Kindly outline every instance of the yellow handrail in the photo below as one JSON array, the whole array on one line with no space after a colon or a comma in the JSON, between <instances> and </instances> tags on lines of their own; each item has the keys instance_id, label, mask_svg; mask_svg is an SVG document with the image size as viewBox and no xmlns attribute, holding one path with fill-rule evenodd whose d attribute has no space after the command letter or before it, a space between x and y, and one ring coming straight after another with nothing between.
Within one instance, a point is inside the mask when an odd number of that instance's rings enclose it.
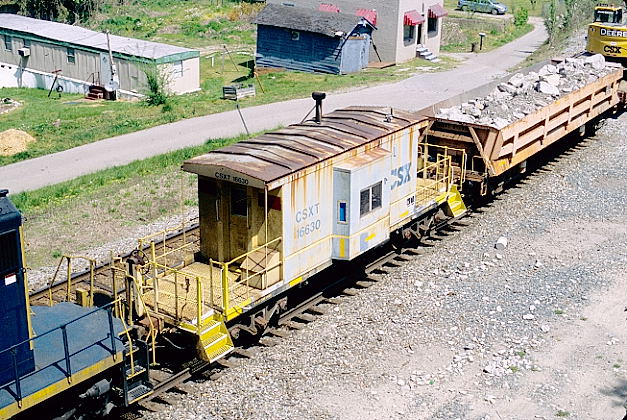
<instances>
[{"instance_id":1,"label":"yellow handrail","mask_svg":"<svg viewBox=\"0 0 627 420\"><path fill-rule=\"evenodd\" d=\"M85 256L79 255L74 256L70 255L62 255L56 268L55 273L48 285L49 306L53 306L52 292L52 288L59 273L64 260L67 260L66 277L66 301L71 301L72 279L72 260L81 259L88 261L89 265L90 274L89 278L90 282L89 297L89 306L93 306L94 286L95 269L96 261L95 259Z\"/></svg>"},{"instance_id":2,"label":"yellow handrail","mask_svg":"<svg viewBox=\"0 0 627 420\"><path fill-rule=\"evenodd\" d=\"M134 357L133 344L132 339L129 332L129 329L123 318L119 318L121 321L124 329L123 332L126 336L129 344L129 354L131 369L131 375L135 375L135 368ZM119 298L114 301L115 306L120 305L121 305L121 298Z\"/></svg>"},{"instance_id":3,"label":"yellow handrail","mask_svg":"<svg viewBox=\"0 0 627 420\"><path fill-rule=\"evenodd\" d=\"M427 161L429 154L428 152L429 148L434 148L439 151L438 156L442 155L446 158L451 158L448 163L452 168L452 156L451 152L455 152L461 156L460 166L460 174L459 183L452 183L452 172L450 175L451 185L457 185L459 191L461 191L466 178L467 152L463 149L427 143L424 143L424 150L422 153L424 161Z\"/></svg>"},{"instance_id":4,"label":"yellow handrail","mask_svg":"<svg viewBox=\"0 0 627 420\"><path fill-rule=\"evenodd\" d=\"M128 276L133 278L134 283L136 288L138 292L139 301L143 308L149 323L149 334L151 339L151 343L153 364L156 364L156 336L157 332L151 317L150 315L150 311L145 302L143 298L143 294L141 292L141 286L138 281L136 277Z\"/></svg>"}]
</instances>

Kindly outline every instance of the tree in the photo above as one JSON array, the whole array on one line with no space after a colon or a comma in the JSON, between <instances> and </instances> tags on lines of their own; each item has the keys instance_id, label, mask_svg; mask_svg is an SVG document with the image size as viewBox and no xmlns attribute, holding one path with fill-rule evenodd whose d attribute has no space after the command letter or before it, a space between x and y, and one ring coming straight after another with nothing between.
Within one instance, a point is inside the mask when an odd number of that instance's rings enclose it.
<instances>
[{"instance_id":1,"label":"tree","mask_svg":"<svg viewBox=\"0 0 627 420\"><path fill-rule=\"evenodd\" d=\"M74 23L87 20L90 16L102 6L104 0L18 0L18 4L20 8L21 14L40 19L55 21Z\"/></svg>"}]
</instances>

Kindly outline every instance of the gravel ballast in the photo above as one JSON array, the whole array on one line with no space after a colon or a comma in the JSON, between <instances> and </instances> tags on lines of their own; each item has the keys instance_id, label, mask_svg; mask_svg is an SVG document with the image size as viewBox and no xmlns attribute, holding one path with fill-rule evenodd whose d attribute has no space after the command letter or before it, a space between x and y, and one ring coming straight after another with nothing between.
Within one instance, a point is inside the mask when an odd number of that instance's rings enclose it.
<instances>
[{"instance_id":1,"label":"gravel ballast","mask_svg":"<svg viewBox=\"0 0 627 420\"><path fill-rule=\"evenodd\" d=\"M219 379L190 384L191 393L161 411L146 414L147 419L370 419L393 418L436 419L518 419L567 417L571 419L620 418L624 413L619 383L626 378L619 351L625 335L623 295L627 265L627 217L623 211L627 203L627 167L623 134L627 128L626 114L605 121L594 138L587 139L533 173L485 207L462 220L459 230L445 233L420 250L420 256L385 275L374 286L329 308L329 313L283 339L275 347L257 347L253 359L242 361L239 367L227 369ZM498 250L494 247L501 236L507 239L506 247Z\"/></svg>"}]
</instances>

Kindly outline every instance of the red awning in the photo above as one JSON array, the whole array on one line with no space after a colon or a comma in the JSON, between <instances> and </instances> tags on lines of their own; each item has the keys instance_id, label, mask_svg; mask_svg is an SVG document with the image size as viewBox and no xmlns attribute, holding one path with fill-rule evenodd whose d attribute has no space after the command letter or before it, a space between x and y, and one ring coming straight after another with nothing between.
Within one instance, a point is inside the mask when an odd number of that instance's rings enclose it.
<instances>
[{"instance_id":1,"label":"red awning","mask_svg":"<svg viewBox=\"0 0 627 420\"><path fill-rule=\"evenodd\" d=\"M377 13L376 10L372 9L363 9L361 8L356 10L355 14L364 18L368 20L371 24L376 26L377 17Z\"/></svg>"},{"instance_id":2,"label":"red awning","mask_svg":"<svg viewBox=\"0 0 627 420\"><path fill-rule=\"evenodd\" d=\"M415 26L424 23L425 21L424 17L416 10L410 10L410 11L404 13L404 25L408 25Z\"/></svg>"},{"instance_id":3,"label":"red awning","mask_svg":"<svg viewBox=\"0 0 627 420\"><path fill-rule=\"evenodd\" d=\"M340 8L332 4L321 3L319 6L319 10L321 11L338 13L340 12Z\"/></svg>"},{"instance_id":4,"label":"red awning","mask_svg":"<svg viewBox=\"0 0 627 420\"><path fill-rule=\"evenodd\" d=\"M448 15L448 11L445 11L447 10L443 8L443 6L439 4L436 4L429 7L429 11L428 12L429 18L440 18Z\"/></svg>"}]
</instances>

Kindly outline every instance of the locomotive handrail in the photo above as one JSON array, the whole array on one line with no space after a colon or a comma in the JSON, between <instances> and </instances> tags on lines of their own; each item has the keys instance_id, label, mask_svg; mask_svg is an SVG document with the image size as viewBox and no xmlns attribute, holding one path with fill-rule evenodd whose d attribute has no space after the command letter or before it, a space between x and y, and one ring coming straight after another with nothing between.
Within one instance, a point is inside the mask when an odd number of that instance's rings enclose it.
<instances>
[{"instance_id":1,"label":"locomotive handrail","mask_svg":"<svg viewBox=\"0 0 627 420\"><path fill-rule=\"evenodd\" d=\"M7 353L11 353L12 365L14 370L15 394L10 392L21 408L23 398L21 390L21 380L49 367L54 367L62 372L70 383L72 379L72 374L71 357L87 350L87 348L97 344L110 352L115 361L116 349L115 341L116 339L113 324L113 319L112 308L119 299L105 305L71 320L52 329L38 335L22 341L4 350L0 351L0 355ZM59 366L60 359L42 367L39 366L31 372L20 375L17 362L17 354L19 347L23 346L54 332L61 329L64 351L64 356L65 370ZM107 312L109 332L107 336L97 342L70 354L67 333L67 326L103 310ZM112 346L108 349L104 343L108 338ZM10 387L11 383L7 383L1 388Z\"/></svg>"},{"instance_id":2,"label":"locomotive handrail","mask_svg":"<svg viewBox=\"0 0 627 420\"><path fill-rule=\"evenodd\" d=\"M71 301L72 272L72 260L81 259L85 260L89 262L89 271L90 273L89 278L90 282L89 299L88 306L93 306L94 286L94 280L96 263L97 263L95 259L86 256L78 255L62 255L55 271L54 275L49 283L48 288L49 306L53 306L52 289L55 284L55 281L60 271L63 261L67 259L67 266L66 270L67 276L66 301Z\"/></svg>"},{"instance_id":3,"label":"locomotive handrail","mask_svg":"<svg viewBox=\"0 0 627 420\"><path fill-rule=\"evenodd\" d=\"M138 292L137 294L140 302L143 308L146 313L149 324L149 332L151 340L151 344L152 356L153 364L156 364L156 339L157 331L155 327L152 319L149 314L149 309L144 300L144 295L141 290L141 286L137 278L130 276L133 279L135 287ZM134 370L132 350L132 343L130 337L127 332L128 338L131 348L131 356L132 374L134 374ZM122 320L123 325L128 332L128 330L125 323L123 319ZM137 274L141 275L140 273Z\"/></svg>"}]
</instances>

